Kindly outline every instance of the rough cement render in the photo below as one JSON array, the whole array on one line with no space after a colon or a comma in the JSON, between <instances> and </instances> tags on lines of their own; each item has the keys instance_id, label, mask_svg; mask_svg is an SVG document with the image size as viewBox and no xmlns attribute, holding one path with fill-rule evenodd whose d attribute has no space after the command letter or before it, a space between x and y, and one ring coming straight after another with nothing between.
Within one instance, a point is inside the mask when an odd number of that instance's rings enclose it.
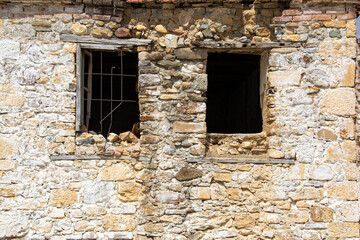
<instances>
[{"instance_id":1,"label":"rough cement render","mask_svg":"<svg viewBox=\"0 0 360 240\"><path fill-rule=\"evenodd\" d=\"M181 6L168 3L160 4L149 1L140 8L124 2L120 4L91 1L73 5L71 1L56 5L27 5L27 1L0 5L0 197L0 238L31 239L331 239L359 239L359 169L356 163L358 116L357 92L358 86L358 45L355 38L356 2L327 1L327 5L314 1L295 1L289 2L265 1L253 5L228 2L215 4L198 1ZM87 36L118 39L141 38L153 40L149 46L132 49L139 52L141 138L107 140L101 135L75 132L76 64L76 43L61 41L63 34L82 37ZM264 130L261 134L220 136L207 135L205 118L207 81L206 70L207 51L213 50L268 54L263 101Z\"/></svg>"}]
</instances>

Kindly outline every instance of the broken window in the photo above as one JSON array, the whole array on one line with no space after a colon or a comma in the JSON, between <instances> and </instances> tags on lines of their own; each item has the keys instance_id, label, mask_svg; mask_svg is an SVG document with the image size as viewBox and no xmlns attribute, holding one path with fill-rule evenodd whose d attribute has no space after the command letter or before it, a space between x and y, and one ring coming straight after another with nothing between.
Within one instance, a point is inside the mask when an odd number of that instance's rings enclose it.
<instances>
[{"instance_id":1,"label":"broken window","mask_svg":"<svg viewBox=\"0 0 360 240\"><path fill-rule=\"evenodd\" d=\"M262 118L260 92L260 62L261 56L257 55L234 54L226 53L209 53L207 63L208 84L207 97L207 110L206 115L207 131L210 133L258 133L262 131Z\"/></svg>"},{"instance_id":2,"label":"broken window","mask_svg":"<svg viewBox=\"0 0 360 240\"><path fill-rule=\"evenodd\" d=\"M106 51L82 49L81 73L82 85L79 90L78 95L81 106L77 105L81 112L77 124L78 130L87 131L92 131L107 136L110 132L119 133L133 130L139 122L139 110L137 84L138 74L137 65L138 67L138 58L137 53L133 53L120 51Z\"/></svg>"}]
</instances>

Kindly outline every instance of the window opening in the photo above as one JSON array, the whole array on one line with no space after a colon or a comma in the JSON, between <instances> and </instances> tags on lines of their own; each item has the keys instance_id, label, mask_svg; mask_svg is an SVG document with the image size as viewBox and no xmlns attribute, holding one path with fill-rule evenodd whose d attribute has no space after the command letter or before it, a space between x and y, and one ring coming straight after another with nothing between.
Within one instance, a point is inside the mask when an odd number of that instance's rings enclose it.
<instances>
[{"instance_id":1,"label":"window opening","mask_svg":"<svg viewBox=\"0 0 360 240\"><path fill-rule=\"evenodd\" d=\"M262 131L262 116L260 98L260 62L261 56L255 55L220 53L209 53L207 63L208 85L208 89L206 94L207 98L207 107L206 118L207 128L209 133L258 133Z\"/></svg>"},{"instance_id":2,"label":"window opening","mask_svg":"<svg viewBox=\"0 0 360 240\"><path fill-rule=\"evenodd\" d=\"M111 132L119 133L132 130L135 125L139 123L139 110L137 85L138 73L137 67L138 59L137 54L122 51L116 52L109 52L93 50L83 50L84 54L84 69L82 78L84 82L83 91L82 122L88 130L96 132L106 136Z\"/></svg>"}]
</instances>

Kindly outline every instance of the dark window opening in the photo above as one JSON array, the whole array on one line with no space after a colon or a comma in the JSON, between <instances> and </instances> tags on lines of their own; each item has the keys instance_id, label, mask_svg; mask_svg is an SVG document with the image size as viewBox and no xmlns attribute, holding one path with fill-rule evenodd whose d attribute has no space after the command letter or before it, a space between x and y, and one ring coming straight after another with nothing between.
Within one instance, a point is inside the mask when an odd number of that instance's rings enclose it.
<instances>
[{"instance_id":1,"label":"dark window opening","mask_svg":"<svg viewBox=\"0 0 360 240\"><path fill-rule=\"evenodd\" d=\"M207 98L207 110L206 115L207 131L210 133L258 133L262 131L262 115L260 101L260 56L256 55L233 54L223 53L209 53L207 64L208 83Z\"/></svg>"},{"instance_id":2,"label":"dark window opening","mask_svg":"<svg viewBox=\"0 0 360 240\"><path fill-rule=\"evenodd\" d=\"M137 53L119 52L111 52L83 50L84 54L84 59L83 78L84 82L83 93L82 121L88 131L92 131L100 133L106 137L111 131L118 134L127 131L131 131L139 121L139 110L137 84L138 74L138 57Z\"/></svg>"}]
</instances>

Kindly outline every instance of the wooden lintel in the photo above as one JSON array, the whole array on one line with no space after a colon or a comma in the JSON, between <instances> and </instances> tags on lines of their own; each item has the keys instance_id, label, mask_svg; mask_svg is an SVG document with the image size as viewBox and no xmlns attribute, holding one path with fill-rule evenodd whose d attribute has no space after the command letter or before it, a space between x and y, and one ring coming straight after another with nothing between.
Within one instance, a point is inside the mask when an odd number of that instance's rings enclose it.
<instances>
[{"instance_id":1,"label":"wooden lintel","mask_svg":"<svg viewBox=\"0 0 360 240\"><path fill-rule=\"evenodd\" d=\"M253 50L251 49L258 50L267 49L283 47L301 47L301 43L293 43L273 42L249 43L233 42L225 42L227 41L218 42L212 41L214 42L197 42L196 46L200 48L215 49L237 49L242 50L240 49L249 50Z\"/></svg>"},{"instance_id":2,"label":"wooden lintel","mask_svg":"<svg viewBox=\"0 0 360 240\"><path fill-rule=\"evenodd\" d=\"M203 159L192 159L186 160L187 162L192 163L207 163L205 162L214 163L228 163L247 164L288 164L292 165L296 163L294 159L276 159L266 158L262 159L254 158L205 158Z\"/></svg>"},{"instance_id":3,"label":"wooden lintel","mask_svg":"<svg viewBox=\"0 0 360 240\"><path fill-rule=\"evenodd\" d=\"M151 44L152 40L150 39L138 39L134 38L126 39L111 39L97 38L90 36L80 36L69 34L64 34L60 35L60 40L67 42L71 42L85 44L89 44L88 46L92 47L91 46L96 44L100 44L111 49L108 50L115 50L110 48L112 47L121 47L142 46L146 46L150 44ZM96 48L99 49L99 47Z\"/></svg>"}]
</instances>

